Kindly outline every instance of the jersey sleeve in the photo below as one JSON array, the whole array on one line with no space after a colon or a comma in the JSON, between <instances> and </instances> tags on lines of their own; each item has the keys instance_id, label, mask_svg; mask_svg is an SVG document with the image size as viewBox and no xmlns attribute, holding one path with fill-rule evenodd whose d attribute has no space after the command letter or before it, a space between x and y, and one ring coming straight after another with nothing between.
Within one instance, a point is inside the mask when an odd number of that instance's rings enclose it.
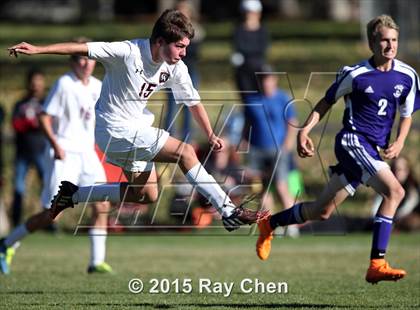
<instances>
[{"instance_id":1,"label":"jersey sleeve","mask_svg":"<svg viewBox=\"0 0 420 310\"><path fill-rule=\"evenodd\" d=\"M65 100L64 99L63 83L59 78L54 84L52 88L48 94L47 98L46 98L42 109L46 114L59 118L63 115L64 111L64 104Z\"/></svg>"},{"instance_id":2,"label":"jersey sleeve","mask_svg":"<svg viewBox=\"0 0 420 310\"><path fill-rule=\"evenodd\" d=\"M106 65L108 64L119 63L125 59L131 52L131 46L129 41L124 41L120 42L87 42L88 50L88 57L92 59L96 60Z\"/></svg>"},{"instance_id":3,"label":"jersey sleeve","mask_svg":"<svg viewBox=\"0 0 420 310\"><path fill-rule=\"evenodd\" d=\"M325 99L328 104L333 104L341 97L351 93L352 91L353 78L351 74L351 67L343 67L343 69L337 74L335 82L330 86L325 95Z\"/></svg>"},{"instance_id":4,"label":"jersey sleeve","mask_svg":"<svg viewBox=\"0 0 420 310\"><path fill-rule=\"evenodd\" d=\"M412 77L412 84L409 92L403 104L402 103L399 107L400 116L403 117L410 117L414 111L415 111L420 108L420 97L419 99L420 93L419 86L420 84L418 75L414 73Z\"/></svg>"},{"instance_id":5,"label":"jersey sleeve","mask_svg":"<svg viewBox=\"0 0 420 310\"><path fill-rule=\"evenodd\" d=\"M413 113L417 111L418 110L420 110L420 89L418 92L417 90L415 101L413 112Z\"/></svg>"},{"instance_id":6,"label":"jersey sleeve","mask_svg":"<svg viewBox=\"0 0 420 310\"><path fill-rule=\"evenodd\" d=\"M201 99L197 91L194 87L186 65L182 62L179 62L176 67L173 78L170 79L165 86L172 89L172 90L176 103L179 104L183 103L187 106L193 106L201 102Z\"/></svg>"}]
</instances>

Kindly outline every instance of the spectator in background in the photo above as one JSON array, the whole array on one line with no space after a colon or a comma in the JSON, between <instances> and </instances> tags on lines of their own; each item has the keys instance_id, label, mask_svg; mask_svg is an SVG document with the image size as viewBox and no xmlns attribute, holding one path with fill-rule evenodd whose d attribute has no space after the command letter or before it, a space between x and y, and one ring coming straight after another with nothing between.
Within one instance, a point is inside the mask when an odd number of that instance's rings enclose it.
<instances>
[{"instance_id":1,"label":"spectator in background","mask_svg":"<svg viewBox=\"0 0 420 310\"><path fill-rule=\"evenodd\" d=\"M241 3L241 11L243 19L241 23L235 29L233 37L233 45L234 53L230 59L235 68L235 77L238 90L242 92L241 96L243 103L246 98L246 92L258 90L258 85L255 74L266 62L266 55L269 45L269 35L267 30L261 23L262 3L258 0L243 0Z\"/></svg>"},{"instance_id":2,"label":"spectator in background","mask_svg":"<svg viewBox=\"0 0 420 310\"><path fill-rule=\"evenodd\" d=\"M249 165L253 175L262 181L263 186L262 191L264 195L263 199L264 207L273 210L274 206L272 196L270 192L270 184L274 185L275 190L284 208L288 209L296 202L289 192L288 183L288 176L290 168L290 158L297 132L293 124L297 124L296 115L293 105L287 105L291 100L289 96L284 92L278 89L278 77L273 72L272 68L268 66L264 66L258 71L263 71L258 75L258 79L261 83L261 92L257 94L252 94L247 96L245 107L245 130L249 133L244 136L249 137L250 149L248 156ZM296 225L292 225L285 231L289 236L296 237L300 234Z\"/></svg>"},{"instance_id":3,"label":"spectator in background","mask_svg":"<svg viewBox=\"0 0 420 310\"><path fill-rule=\"evenodd\" d=\"M179 0L177 3L175 8L190 19L195 31L195 35L187 48L186 56L182 60L186 65L194 87L195 89L199 89L199 83L200 79L197 64L199 56L200 46L205 36L205 32L203 28L199 23L199 14L189 0ZM176 103L172 91L168 89L168 101L166 114L164 128L170 132L170 134L176 136L176 122L179 114L176 110ZM189 110L182 106L180 109L182 109L182 128L181 135L178 137L183 141L190 142L191 134L191 115Z\"/></svg>"},{"instance_id":4,"label":"spectator in background","mask_svg":"<svg viewBox=\"0 0 420 310\"><path fill-rule=\"evenodd\" d=\"M92 75L95 67L96 61L85 56L71 55L69 63L71 70L63 75L55 82L46 99L40 115L40 126L48 140L49 146L43 157L45 164L44 184L41 199L44 210L33 215L25 222L16 227L10 234L0 241L0 272L6 274L10 272L11 255L9 249L15 247L16 243L31 234L52 224L54 219L51 215L51 204L54 194L58 191L61 181L66 178L79 185L85 185L106 182L106 176L102 165L95 151L95 137L94 133L95 123L95 104L100 95L102 83ZM112 267L105 262L106 251L107 223L110 204L105 201L92 203L92 223L89 231L91 256L87 270L88 273L113 273ZM84 44L90 40L84 37L75 39L75 43Z\"/></svg>"},{"instance_id":5,"label":"spectator in background","mask_svg":"<svg viewBox=\"0 0 420 310\"><path fill-rule=\"evenodd\" d=\"M236 27L233 34L233 53L231 57L231 62L234 67L234 73L236 86L240 94L240 98L243 104L245 104L249 94L253 92L257 93L259 88L257 80L256 74L266 62L266 56L269 45L269 34L266 28L261 23L262 10L263 8L260 0L242 0L240 7L241 21ZM235 122L236 131L242 123L241 133L245 125L243 110L233 113L232 118ZM238 141L234 138L232 141L234 145L239 145Z\"/></svg>"},{"instance_id":6,"label":"spectator in background","mask_svg":"<svg viewBox=\"0 0 420 310\"><path fill-rule=\"evenodd\" d=\"M21 222L23 200L25 192L25 181L29 168L33 165L36 169L40 180L42 180L44 171L44 162L43 157L46 145L46 141L38 120L38 117L42 110L45 92L45 77L43 72L34 68L29 71L26 78L26 93L24 97L16 103L13 109L12 119L12 123L15 134L15 167L14 192L12 214L13 225L16 227Z\"/></svg>"}]
</instances>

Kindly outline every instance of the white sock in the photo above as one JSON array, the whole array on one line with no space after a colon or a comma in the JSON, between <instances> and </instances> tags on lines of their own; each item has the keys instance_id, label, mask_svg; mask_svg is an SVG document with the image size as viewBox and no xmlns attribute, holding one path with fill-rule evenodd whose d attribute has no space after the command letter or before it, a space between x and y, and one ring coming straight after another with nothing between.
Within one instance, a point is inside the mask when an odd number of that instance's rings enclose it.
<instances>
[{"instance_id":1,"label":"white sock","mask_svg":"<svg viewBox=\"0 0 420 310\"><path fill-rule=\"evenodd\" d=\"M91 246L91 254L89 266L96 266L104 262L105 261L106 247L107 230L103 229L93 228L89 230L89 234Z\"/></svg>"},{"instance_id":2,"label":"white sock","mask_svg":"<svg viewBox=\"0 0 420 310\"><path fill-rule=\"evenodd\" d=\"M17 242L22 239L27 235L29 234L29 232L26 227L26 224L22 224L17 227L5 238L4 243L6 247L10 247L14 245Z\"/></svg>"},{"instance_id":3,"label":"white sock","mask_svg":"<svg viewBox=\"0 0 420 310\"><path fill-rule=\"evenodd\" d=\"M197 165L192 168L185 174L187 179L192 185L196 187L199 193L206 197L223 217L229 217L232 213L235 207L226 193L222 189L216 181L205 169L199 162Z\"/></svg>"},{"instance_id":4,"label":"white sock","mask_svg":"<svg viewBox=\"0 0 420 310\"><path fill-rule=\"evenodd\" d=\"M106 184L79 187L78 191L73 195L72 199L74 203L85 202L89 202L108 201L114 203L120 202L120 183L104 183Z\"/></svg>"}]
</instances>

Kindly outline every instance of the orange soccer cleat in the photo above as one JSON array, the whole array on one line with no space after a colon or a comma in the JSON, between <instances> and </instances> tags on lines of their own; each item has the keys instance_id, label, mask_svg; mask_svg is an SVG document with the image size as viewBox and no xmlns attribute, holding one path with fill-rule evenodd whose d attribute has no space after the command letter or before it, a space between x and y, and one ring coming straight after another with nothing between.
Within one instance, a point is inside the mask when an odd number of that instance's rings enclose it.
<instances>
[{"instance_id":1,"label":"orange soccer cleat","mask_svg":"<svg viewBox=\"0 0 420 310\"><path fill-rule=\"evenodd\" d=\"M256 249L257 255L261 260L265 260L269 257L271 250L271 242L273 238L273 234L274 230L272 229L270 225L270 221L271 215L263 219L258 222L258 226L260 233L256 245Z\"/></svg>"},{"instance_id":2,"label":"orange soccer cleat","mask_svg":"<svg viewBox=\"0 0 420 310\"><path fill-rule=\"evenodd\" d=\"M383 259L371 259L371 262L365 277L366 281L372 284L376 284L380 281L397 281L401 279L406 275L406 271L399 269L395 269L391 268L387 262Z\"/></svg>"}]
</instances>

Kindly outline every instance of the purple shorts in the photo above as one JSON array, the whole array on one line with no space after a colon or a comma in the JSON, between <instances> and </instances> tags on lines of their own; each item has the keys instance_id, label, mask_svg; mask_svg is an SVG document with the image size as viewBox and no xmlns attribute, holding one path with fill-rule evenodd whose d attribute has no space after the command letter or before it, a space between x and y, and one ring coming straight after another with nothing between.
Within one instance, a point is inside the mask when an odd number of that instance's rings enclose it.
<instances>
[{"instance_id":1,"label":"purple shorts","mask_svg":"<svg viewBox=\"0 0 420 310\"><path fill-rule=\"evenodd\" d=\"M342 130L337 134L335 144L335 154L339 164L330 167L330 172L339 175L346 189L350 195L354 195L356 189L361 183L366 184L370 177L376 175L378 171L385 168L389 168L389 165L383 161L376 146L371 143L362 135Z\"/></svg>"}]
</instances>

